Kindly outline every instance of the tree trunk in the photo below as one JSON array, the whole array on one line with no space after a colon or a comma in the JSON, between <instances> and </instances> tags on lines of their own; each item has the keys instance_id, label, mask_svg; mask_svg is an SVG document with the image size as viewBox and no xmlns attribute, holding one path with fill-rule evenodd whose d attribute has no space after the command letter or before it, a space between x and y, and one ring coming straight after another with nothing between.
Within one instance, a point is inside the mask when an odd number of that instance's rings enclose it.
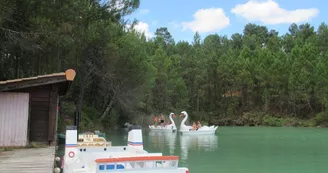
<instances>
[{"instance_id":1,"label":"tree trunk","mask_svg":"<svg viewBox=\"0 0 328 173\"><path fill-rule=\"evenodd\" d=\"M110 102L103 113L100 118L100 121L103 120L111 109L114 103L114 102L116 95L115 93Z\"/></svg>"}]
</instances>

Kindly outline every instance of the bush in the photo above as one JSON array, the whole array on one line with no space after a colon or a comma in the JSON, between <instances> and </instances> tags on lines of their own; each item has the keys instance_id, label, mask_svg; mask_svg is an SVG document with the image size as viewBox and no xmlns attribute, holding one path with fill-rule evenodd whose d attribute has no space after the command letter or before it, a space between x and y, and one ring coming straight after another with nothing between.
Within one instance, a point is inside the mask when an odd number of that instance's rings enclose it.
<instances>
[{"instance_id":1,"label":"bush","mask_svg":"<svg viewBox=\"0 0 328 173\"><path fill-rule=\"evenodd\" d=\"M328 113L323 112L319 112L321 113L318 113L312 121L315 126L321 126L328 127Z\"/></svg>"},{"instance_id":2,"label":"bush","mask_svg":"<svg viewBox=\"0 0 328 173\"><path fill-rule=\"evenodd\" d=\"M263 124L269 126L283 126L284 124L284 120L281 118L274 117L270 116L264 116L263 120Z\"/></svg>"}]
</instances>

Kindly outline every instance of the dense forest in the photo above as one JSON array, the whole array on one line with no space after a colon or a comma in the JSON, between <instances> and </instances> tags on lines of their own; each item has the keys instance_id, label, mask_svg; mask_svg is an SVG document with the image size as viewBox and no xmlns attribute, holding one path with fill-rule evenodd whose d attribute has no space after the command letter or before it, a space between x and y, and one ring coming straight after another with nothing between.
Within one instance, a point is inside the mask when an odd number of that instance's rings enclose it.
<instances>
[{"instance_id":1,"label":"dense forest","mask_svg":"<svg viewBox=\"0 0 328 173\"><path fill-rule=\"evenodd\" d=\"M215 34L202 38L196 32L191 43L183 41L175 42L167 28L163 27L157 29L154 38L148 39L142 34L132 30L137 21L127 21L126 16L137 10L140 4L140 0L112 0L106 3L95 0L1 0L0 5L0 80L5 80L65 71L69 68L76 69L77 76L68 96L61 98L61 123L71 123L75 114L81 115L81 127L86 128L115 127L127 121L140 124L150 123L153 114L187 111L192 118L212 124L227 125L281 125L304 126L324 126L328 124L328 26L324 22L316 29L309 24L291 24L288 33L283 34L256 24L247 24L242 33L236 33L230 36Z\"/></svg>"}]
</instances>

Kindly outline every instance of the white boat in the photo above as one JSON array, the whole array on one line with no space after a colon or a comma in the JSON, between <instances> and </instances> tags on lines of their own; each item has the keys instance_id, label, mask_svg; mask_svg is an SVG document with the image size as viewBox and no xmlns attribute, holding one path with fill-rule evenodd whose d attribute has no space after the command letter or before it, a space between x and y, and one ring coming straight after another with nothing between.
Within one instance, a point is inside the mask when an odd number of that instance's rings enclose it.
<instances>
[{"instance_id":1,"label":"white boat","mask_svg":"<svg viewBox=\"0 0 328 173\"><path fill-rule=\"evenodd\" d=\"M172 117L172 116L176 116L175 115L174 113L170 113L169 118L171 122L171 124L162 126L160 125L154 126L156 125L149 125L149 127L150 131L167 132L176 132L177 130L175 123Z\"/></svg>"},{"instance_id":2,"label":"white boat","mask_svg":"<svg viewBox=\"0 0 328 173\"><path fill-rule=\"evenodd\" d=\"M63 161L63 173L89 173L112 172L116 172L120 171L132 173L148 172L153 173L164 173L168 172L177 173L184 173L189 172L188 168L182 167L178 167L178 156L162 156L162 153L148 153L143 147L142 133L141 129L134 129L129 132L128 137L128 146L112 146L106 141L95 135L85 134L79 137L80 141L78 143L78 137L75 125L67 128L66 132L65 149L65 153Z\"/></svg>"},{"instance_id":3,"label":"white boat","mask_svg":"<svg viewBox=\"0 0 328 173\"><path fill-rule=\"evenodd\" d=\"M197 130L192 130L192 126L189 126L185 125L186 120L188 119L188 115L186 111L182 111L180 115L180 117L183 117L184 115L184 118L181 123L179 131L180 132L183 134L194 135L198 135L211 134L215 134L216 130L217 130L218 126L203 126Z\"/></svg>"}]
</instances>

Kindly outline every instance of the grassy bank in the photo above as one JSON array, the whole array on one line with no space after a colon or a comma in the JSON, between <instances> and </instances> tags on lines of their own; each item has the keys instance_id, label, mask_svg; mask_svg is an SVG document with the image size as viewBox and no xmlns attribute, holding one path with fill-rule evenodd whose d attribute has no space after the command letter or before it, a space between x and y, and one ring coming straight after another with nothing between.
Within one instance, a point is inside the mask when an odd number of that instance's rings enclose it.
<instances>
[{"instance_id":1,"label":"grassy bank","mask_svg":"<svg viewBox=\"0 0 328 173\"><path fill-rule=\"evenodd\" d=\"M326 115L322 113L317 114L314 118L304 119L296 118L292 116L283 116L261 113L256 112L256 113L252 112L254 113L244 113L244 114L240 116L218 117L211 117L209 123L221 126L270 126L281 127L285 126L292 127L328 127L328 115Z\"/></svg>"}]
</instances>

